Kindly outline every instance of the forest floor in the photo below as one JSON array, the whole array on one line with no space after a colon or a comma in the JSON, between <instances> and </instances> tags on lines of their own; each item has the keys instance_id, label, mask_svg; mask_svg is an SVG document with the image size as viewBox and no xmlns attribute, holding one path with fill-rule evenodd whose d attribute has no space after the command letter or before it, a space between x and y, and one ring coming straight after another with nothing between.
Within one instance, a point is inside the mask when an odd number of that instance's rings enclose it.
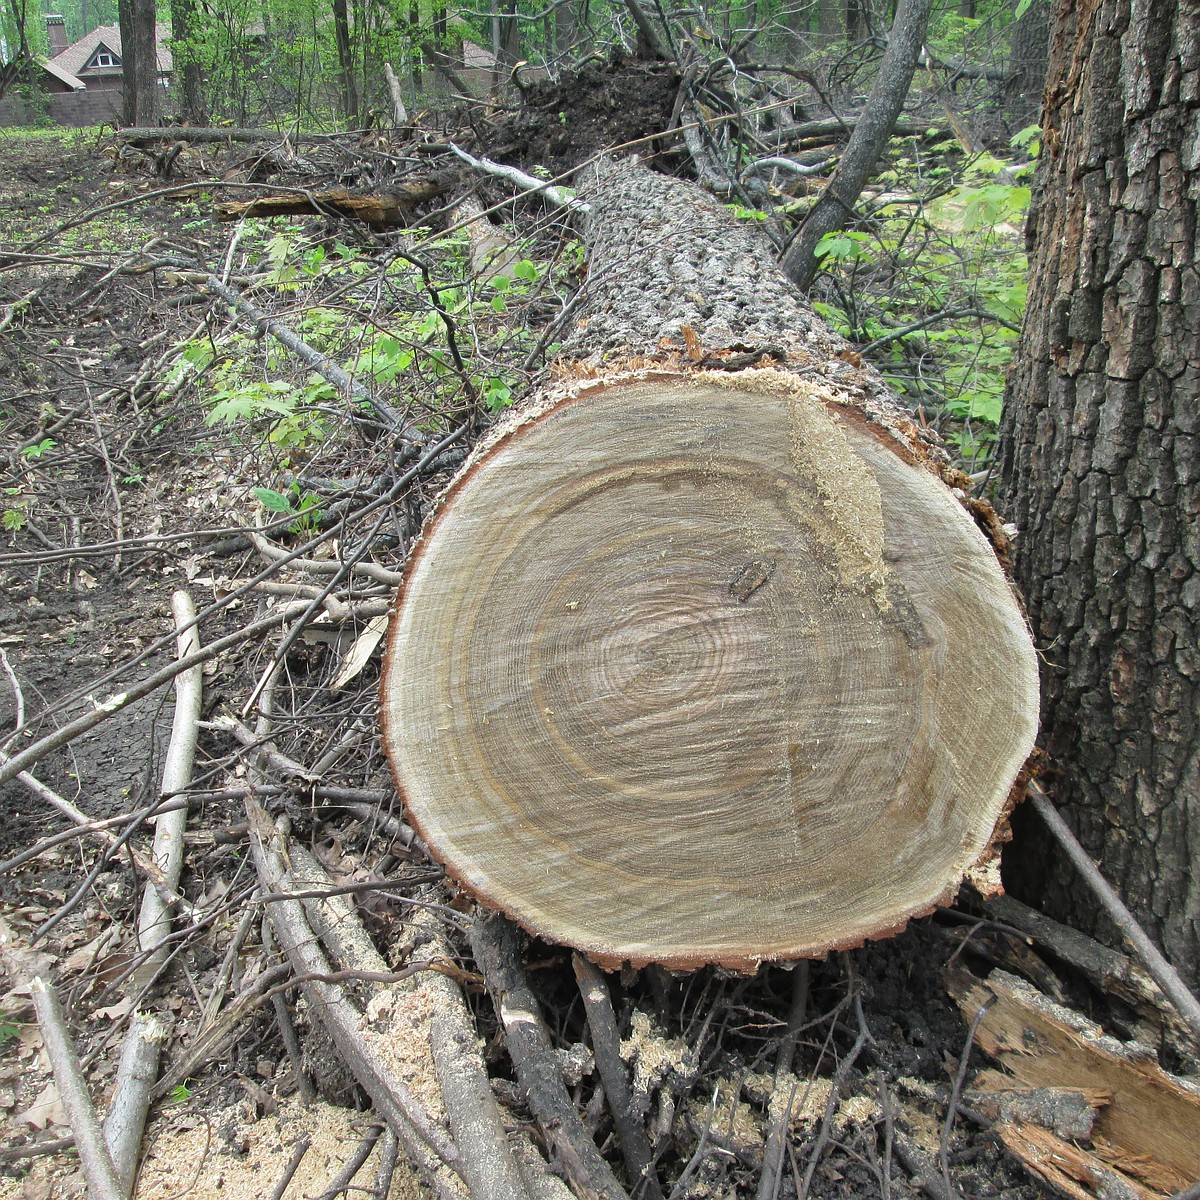
<instances>
[{"instance_id":1,"label":"forest floor","mask_svg":"<svg viewBox=\"0 0 1200 1200\"><path fill-rule=\"evenodd\" d=\"M344 678L354 647L370 650L370 628L421 518L462 457L452 444L388 502L381 531L362 512L400 472L393 453L339 415L315 427L253 388L282 371L267 339L239 332L228 311L154 258L189 258L257 290L256 301L318 338L314 310L360 316L389 246L417 252L409 234L374 234L316 217L257 222L254 230L213 222L214 180L266 178L262 147L186 150L167 181L150 173L151 159L92 136L0 134L0 424L4 432L4 543L0 551L0 724L9 756L172 662L171 594L186 589L204 612L200 634L207 645L279 609L277 628L237 642L205 664L202 728L187 825L183 890L191 906L161 983L140 1000L165 1023L165 1065L187 1070L153 1106L137 1187L138 1197L321 1196L358 1147L370 1149L357 1187L398 1196L426 1194L402 1168L388 1175L388 1146L362 1089L335 1053L308 1000L284 992L303 1055L289 1057L280 1006L258 1002L278 954L264 932L245 799L254 793L335 883L352 887L357 913L393 971L429 940L413 912L438 913L514 1135L545 1149L511 1069L460 926L470 911L404 826L375 736L377 653ZM754 1196L773 1124L787 1125L777 1196L856 1197L935 1195L1029 1200L1044 1193L960 1090L967 1026L946 985L947 963L1021 973L1127 1036L1137 1024L1094 984L967 902L882 941L794 972L772 966L747 979L710 969L674 977L651 969L614 977L614 1006L656 1139L657 1170L671 1198ZM122 849L106 857L92 835L49 842L33 859L13 860L69 823L17 779L0 787L0 912L59 988L92 1096L103 1112L135 1000L130 983L142 882ZM32 773L47 787L145 852L151 838L137 812L155 802L174 706L163 686L38 759ZM10 978L0 1011L0 1197L80 1196L83 1180L25 987ZM517 304L473 338L491 357L474 374L515 390L538 365L529 347L564 308L573 268L568 243L538 216L525 231L538 276L522 299L523 342L509 330ZM611 1123L585 1047L586 1026L568 952L532 942L524 956L588 1129L618 1164ZM350 155L328 145L275 155L271 184L379 186L388 161L408 167L422 156L379 139ZM559 134L569 123L520 118L484 149L556 171L612 137ZM254 370L210 380L243 414L218 421L183 352L238 339ZM271 558L314 539L333 512L344 519L338 555L370 528L373 575L335 577L321 545L270 573ZM406 414L430 446L456 428L461 411L434 368ZM626 106L628 139L661 127L668 92L644 81L644 115ZM238 999L254 1000L203 1054L188 1058ZM422 285L407 278L386 300L418 312ZM311 1143L290 1191L275 1188L304 1139ZM776 1065L791 1020L795 1059ZM372 984L360 982L354 996L369 1009ZM419 244L436 257L436 230ZM321 1098L301 1100L310 1080Z\"/></svg>"}]
</instances>

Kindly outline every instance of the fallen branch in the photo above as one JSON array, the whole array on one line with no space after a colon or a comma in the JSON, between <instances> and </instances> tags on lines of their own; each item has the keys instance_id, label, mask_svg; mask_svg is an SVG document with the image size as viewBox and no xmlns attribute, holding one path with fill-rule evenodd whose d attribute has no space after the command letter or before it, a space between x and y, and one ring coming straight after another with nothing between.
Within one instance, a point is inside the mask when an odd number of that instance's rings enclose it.
<instances>
[{"instance_id":1,"label":"fallen branch","mask_svg":"<svg viewBox=\"0 0 1200 1200\"><path fill-rule=\"evenodd\" d=\"M484 975L517 1075L548 1144L552 1146L577 1193L588 1200L630 1200L584 1127L563 1083L561 1070L536 1000L527 982L518 952L516 929L506 917L498 914L476 921L469 936L476 961Z\"/></svg>"},{"instance_id":2,"label":"fallen branch","mask_svg":"<svg viewBox=\"0 0 1200 1200\"><path fill-rule=\"evenodd\" d=\"M303 985L314 1012L330 1032L338 1051L405 1147L422 1180L443 1198L461 1198L462 1193L438 1172L439 1161L461 1175L463 1166L457 1149L442 1129L434 1125L406 1086L390 1072L388 1065L362 1036L367 1019L339 986L314 979ZM326 976L331 967L309 923L301 900L285 900L271 904L268 910L276 938L298 975ZM275 845L278 835L264 809L249 797L245 803L251 830L250 847L261 885L267 892L290 891L285 861Z\"/></svg>"},{"instance_id":3,"label":"fallen branch","mask_svg":"<svg viewBox=\"0 0 1200 1200\"><path fill-rule=\"evenodd\" d=\"M457 1004L438 1011L433 1018L430 1033L430 1047L456 1142L463 1157L463 1168L471 1195L479 1200L529 1200L521 1175L511 1155L500 1112L479 1054L476 1036L459 995Z\"/></svg>"},{"instance_id":4,"label":"fallen branch","mask_svg":"<svg viewBox=\"0 0 1200 1200\"><path fill-rule=\"evenodd\" d=\"M197 1074L205 1064L215 1058L230 1041L244 1033L248 1016L269 998L272 990L289 979L292 974L291 963L285 962L264 971L245 986L213 1022L194 1037L182 1055L175 1061L152 1088L152 1099L161 1099L187 1079Z\"/></svg>"},{"instance_id":5,"label":"fallen branch","mask_svg":"<svg viewBox=\"0 0 1200 1200\"><path fill-rule=\"evenodd\" d=\"M471 1195L479 1200L529 1200L510 1151L504 1127L476 1041L475 1031L459 986L444 974L431 973L424 983L432 994L435 1008L430 1027L429 1045L438 1082ZM364 978L395 979L364 929L353 904L337 889L318 861L301 846L289 846L288 886L294 891L297 885L307 889L296 894L303 899L307 919L335 962ZM450 958L448 950L432 920L425 917L426 955Z\"/></svg>"},{"instance_id":6,"label":"fallen branch","mask_svg":"<svg viewBox=\"0 0 1200 1200\"><path fill-rule=\"evenodd\" d=\"M105 1143L54 986L39 975L28 951L20 950L12 927L0 915L0 957L13 982L28 984L46 1054L50 1061L56 1086L68 1119L88 1188L89 1200L124 1200L124 1194Z\"/></svg>"},{"instance_id":7,"label":"fallen branch","mask_svg":"<svg viewBox=\"0 0 1200 1200\"><path fill-rule=\"evenodd\" d=\"M634 1112L625 1066L620 1054L620 1037L607 984L599 970L581 955L573 954L572 964L587 1016L595 1060L632 1184L631 1194L649 1200L660 1200L663 1194L653 1170L653 1152L643 1124Z\"/></svg>"},{"instance_id":8,"label":"fallen branch","mask_svg":"<svg viewBox=\"0 0 1200 1200\"><path fill-rule=\"evenodd\" d=\"M247 533L253 546L262 557L272 562L288 561L291 566L317 574L336 574L340 571L351 571L394 588L403 580L403 573L386 568L379 564L363 561L347 562L336 559L324 560L290 558L288 552L275 545L259 532L253 531ZM376 611L389 611L385 605L382 609L376 604ZM375 611L368 615L376 615Z\"/></svg>"},{"instance_id":9,"label":"fallen branch","mask_svg":"<svg viewBox=\"0 0 1200 1200\"><path fill-rule=\"evenodd\" d=\"M301 142L324 143L338 140L341 135L329 133L310 133L255 127L209 127L164 126L160 127L128 127L117 130L115 138L120 141L131 144L184 140L195 144L207 144L237 142Z\"/></svg>"},{"instance_id":10,"label":"fallen branch","mask_svg":"<svg viewBox=\"0 0 1200 1200\"><path fill-rule=\"evenodd\" d=\"M1103 876L1040 786L1032 780L1027 789L1033 806L1118 929L1128 940L1157 984L1177 1008L1195 1034L1200 1038L1200 1003L1175 969L1152 941L1113 888Z\"/></svg>"},{"instance_id":11,"label":"fallen branch","mask_svg":"<svg viewBox=\"0 0 1200 1200\"><path fill-rule=\"evenodd\" d=\"M496 163L486 158L476 158L453 143L448 146L454 154L477 170L505 179L526 191L543 195L554 205L578 212L587 213L591 211L591 205L577 198L570 189L559 187L548 181L538 179L514 167Z\"/></svg>"},{"instance_id":12,"label":"fallen branch","mask_svg":"<svg viewBox=\"0 0 1200 1200\"><path fill-rule=\"evenodd\" d=\"M314 371L348 397L368 404L391 429L398 432L403 424L403 416L399 411L382 399L373 397L339 365L312 347L292 331L252 304L234 289L223 283L213 275L209 275L199 288L218 297L237 311L255 322Z\"/></svg>"},{"instance_id":13,"label":"fallen branch","mask_svg":"<svg viewBox=\"0 0 1200 1200\"><path fill-rule=\"evenodd\" d=\"M773 1100L767 1110L773 1117L764 1148L763 1160L756 1200L775 1200L782 1180L783 1158L790 1127L798 1081L793 1083L786 1102L780 1105L774 1098L779 1096L791 1071L800 1031L803 1026L808 1003L810 975L810 964L806 959L793 968L793 994L786 1028L776 1055Z\"/></svg>"},{"instance_id":14,"label":"fallen branch","mask_svg":"<svg viewBox=\"0 0 1200 1200\"><path fill-rule=\"evenodd\" d=\"M150 806L140 814L126 815L104 821L94 820L72 803L44 784L29 772L21 771L14 777L33 794L73 822L77 829L58 836L64 838L77 834L94 837L111 851L124 847L127 839L110 831L108 825L144 820L151 816L159 806ZM165 901L176 902L182 899L169 885L167 880L155 863L136 848L128 847L127 851L135 867L160 893ZM46 843L15 856L1 865L5 869L11 869L46 849L53 843L53 839L46 839ZM0 770L12 760L0 751Z\"/></svg>"},{"instance_id":15,"label":"fallen branch","mask_svg":"<svg viewBox=\"0 0 1200 1200\"><path fill-rule=\"evenodd\" d=\"M455 176L443 173L397 186L396 190L385 193L356 193L344 188L336 188L318 192L305 192L270 195L243 202L228 202L217 205L215 211L218 220L224 222L283 215L310 215L333 216L363 222L375 230L410 227L414 222L417 206L443 195L452 188Z\"/></svg>"},{"instance_id":16,"label":"fallen branch","mask_svg":"<svg viewBox=\"0 0 1200 1200\"><path fill-rule=\"evenodd\" d=\"M86 713L33 743L18 753L8 756L0 752L0 785L10 781L49 753L69 743L78 736L171 681L182 671L215 658L231 647L273 628L292 615L307 608L305 601L283 607L155 672Z\"/></svg>"},{"instance_id":17,"label":"fallen branch","mask_svg":"<svg viewBox=\"0 0 1200 1200\"><path fill-rule=\"evenodd\" d=\"M1115 995L1154 1023L1156 1028L1167 1027L1164 1031L1194 1057L1200 1054L1200 1039L1139 961L1104 945L1070 926L1058 923L1040 912L1008 896L998 896L987 899L987 908L1003 923L1018 930L1054 956L1087 975L1103 992Z\"/></svg>"},{"instance_id":18,"label":"fallen branch","mask_svg":"<svg viewBox=\"0 0 1200 1200\"><path fill-rule=\"evenodd\" d=\"M165 1027L155 1015L136 1010L132 1018L119 1063L111 1104L104 1123L104 1134L124 1195L130 1195L136 1178L139 1150L161 1056ZM177 674L175 681L176 698L172 730L162 772L161 792L178 794L188 787L192 777L203 688L202 666L197 664ZM151 885L145 889L138 924L138 944L145 957L130 977L130 986L135 993L149 986L167 962L172 909ZM172 892L177 891L182 868L188 808L185 804L157 817L153 849L154 861ZM188 593L178 590L171 599L178 635L178 655L182 659L200 648L194 605Z\"/></svg>"}]
</instances>

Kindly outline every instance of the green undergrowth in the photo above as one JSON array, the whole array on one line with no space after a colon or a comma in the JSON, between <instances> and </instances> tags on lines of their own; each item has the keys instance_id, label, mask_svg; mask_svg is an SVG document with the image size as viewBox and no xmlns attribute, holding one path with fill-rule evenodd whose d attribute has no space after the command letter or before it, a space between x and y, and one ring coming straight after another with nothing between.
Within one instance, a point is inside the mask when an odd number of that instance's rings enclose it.
<instances>
[{"instance_id":1,"label":"green undergrowth","mask_svg":"<svg viewBox=\"0 0 1200 1200\"><path fill-rule=\"evenodd\" d=\"M869 205L869 218L853 229L828 236L817 248L825 256L813 294L816 308L829 324L861 347L918 416L937 428L965 470L985 471L990 463L1001 418L1005 382L1026 301L1027 271L1023 229L1030 198L1030 167L985 155L965 159L952 141L938 148L934 164L909 155L911 144L895 143L892 166L877 181L883 189ZM1029 129L1014 138L1014 152L1036 157L1037 129Z\"/></svg>"},{"instance_id":2,"label":"green undergrowth","mask_svg":"<svg viewBox=\"0 0 1200 1200\"><path fill-rule=\"evenodd\" d=\"M240 227L229 281L250 300L403 417L408 432L437 436L472 415L485 420L509 406L526 376L554 346L541 347L535 363L528 362L547 314L560 309L582 250L573 242L546 250L514 241L496 270L472 271L470 241L463 230L434 235L418 230L399 246L352 245L283 221L249 220ZM355 439L384 436L371 403L347 396L273 338L237 318L181 344L168 381L171 390L191 389L202 407L206 426L253 458L263 486L253 489L258 502L274 516L294 516L293 532L306 533L321 517L323 497L291 480L318 461L337 459Z\"/></svg>"}]
</instances>

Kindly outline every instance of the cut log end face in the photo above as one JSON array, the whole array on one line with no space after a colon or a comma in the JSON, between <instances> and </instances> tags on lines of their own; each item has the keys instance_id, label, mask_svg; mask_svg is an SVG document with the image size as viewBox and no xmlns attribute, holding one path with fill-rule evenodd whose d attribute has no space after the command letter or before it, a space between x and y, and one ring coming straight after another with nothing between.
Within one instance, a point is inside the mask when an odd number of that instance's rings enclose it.
<instances>
[{"instance_id":1,"label":"cut log end face","mask_svg":"<svg viewBox=\"0 0 1200 1200\"><path fill-rule=\"evenodd\" d=\"M810 956L892 932L949 896L991 842L1015 776L1032 747L1037 721L1037 666L1022 616L991 550L944 484L808 395L670 379L626 384L553 408L494 445L459 481L416 554L397 604L383 684L384 741L409 813L436 854L470 891L541 935L579 948L604 962L739 966Z\"/></svg>"}]
</instances>

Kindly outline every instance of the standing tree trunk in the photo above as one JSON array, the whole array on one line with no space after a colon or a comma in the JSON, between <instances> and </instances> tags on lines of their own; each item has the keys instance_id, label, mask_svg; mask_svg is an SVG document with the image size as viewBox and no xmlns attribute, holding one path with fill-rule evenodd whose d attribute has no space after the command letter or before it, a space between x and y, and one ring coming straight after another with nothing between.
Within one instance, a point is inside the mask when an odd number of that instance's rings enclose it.
<instances>
[{"instance_id":1,"label":"standing tree trunk","mask_svg":"<svg viewBox=\"0 0 1200 1200\"><path fill-rule=\"evenodd\" d=\"M965 871L991 857L994 835L1036 731L1037 671L1025 623L991 546L948 485L966 482L888 400L883 383L813 316L752 232L697 189L628 165L601 163L589 182L589 275L576 326L563 345L554 379L481 447L453 486L408 568L390 629L382 698L385 743L410 819L463 886L537 931L605 961L749 967L882 937L952 895Z\"/></svg>"},{"instance_id":2,"label":"standing tree trunk","mask_svg":"<svg viewBox=\"0 0 1200 1200\"><path fill-rule=\"evenodd\" d=\"M189 124L204 125L207 121L203 98L201 62L197 58L197 47L200 33L196 0L171 0L173 66L178 90L180 116Z\"/></svg>"},{"instance_id":3,"label":"standing tree trunk","mask_svg":"<svg viewBox=\"0 0 1200 1200\"><path fill-rule=\"evenodd\" d=\"M554 49L558 56L566 56L572 51L579 33L577 0L566 0L554 9Z\"/></svg>"},{"instance_id":4,"label":"standing tree trunk","mask_svg":"<svg viewBox=\"0 0 1200 1200\"><path fill-rule=\"evenodd\" d=\"M1197 54L1198 0L1101 0L1096 4L1059 3L1051 45L1039 200L1033 222L1029 305L1002 429L1006 508L1019 527L1017 570L1043 659L1044 744L1051 757L1053 791L1084 843L1193 986L1200 981L1200 650L1200 274L1197 270L1197 204L1200 191L1200 97ZM1088 929L1096 924L1094 909L1068 868L1039 852L1032 831L1014 845L1010 874L1017 889Z\"/></svg>"},{"instance_id":5,"label":"standing tree trunk","mask_svg":"<svg viewBox=\"0 0 1200 1200\"><path fill-rule=\"evenodd\" d=\"M878 76L839 164L781 260L785 273L802 291L808 288L819 266L815 249L824 236L847 225L859 196L893 130L906 99L924 39L933 0L900 0Z\"/></svg>"},{"instance_id":6,"label":"standing tree trunk","mask_svg":"<svg viewBox=\"0 0 1200 1200\"><path fill-rule=\"evenodd\" d=\"M820 35L831 40L837 40L845 36L845 8L843 0L819 0L819 13L818 18Z\"/></svg>"},{"instance_id":7,"label":"standing tree trunk","mask_svg":"<svg viewBox=\"0 0 1200 1200\"><path fill-rule=\"evenodd\" d=\"M507 67L519 62L521 55L521 30L518 15L518 0L499 0L499 43L498 60Z\"/></svg>"},{"instance_id":8,"label":"standing tree trunk","mask_svg":"<svg viewBox=\"0 0 1200 1200\"><path fill-rule=\"evenodd\" d=\"M359 99L352 44L347 0L333 0L332 7L336 50L339 67L339 99L343 115L348 124L353 125L358 123Z\"/></svg>"},{"instance_id":9,"label":"standing tree trunk","mask_svg":"<svg viewBox=\"0 0 1200 1200\"><path fill-rule=\"evenodd\" d=\"M1037 121L1042 106L1042 96L1047 70L1049 34L1050 0L1033 0L1029 8L1012 26L1008 73L1004 89L1004 102L1006 115L1013 128L1020 129Z\"/></svg>"},{"instance_id":10,"label":"standing tree trunk","mask_svg":"<svg viewBox=\"0 0 1200 1200\"><path fill-rule=\"evenodd\" d=\"M122 43L123 121L128 126L151 126L159 123L162 105L157 58L156 15L156 0L120 0L118 7L119 29Z\"/></svg>"}]
</instances>

